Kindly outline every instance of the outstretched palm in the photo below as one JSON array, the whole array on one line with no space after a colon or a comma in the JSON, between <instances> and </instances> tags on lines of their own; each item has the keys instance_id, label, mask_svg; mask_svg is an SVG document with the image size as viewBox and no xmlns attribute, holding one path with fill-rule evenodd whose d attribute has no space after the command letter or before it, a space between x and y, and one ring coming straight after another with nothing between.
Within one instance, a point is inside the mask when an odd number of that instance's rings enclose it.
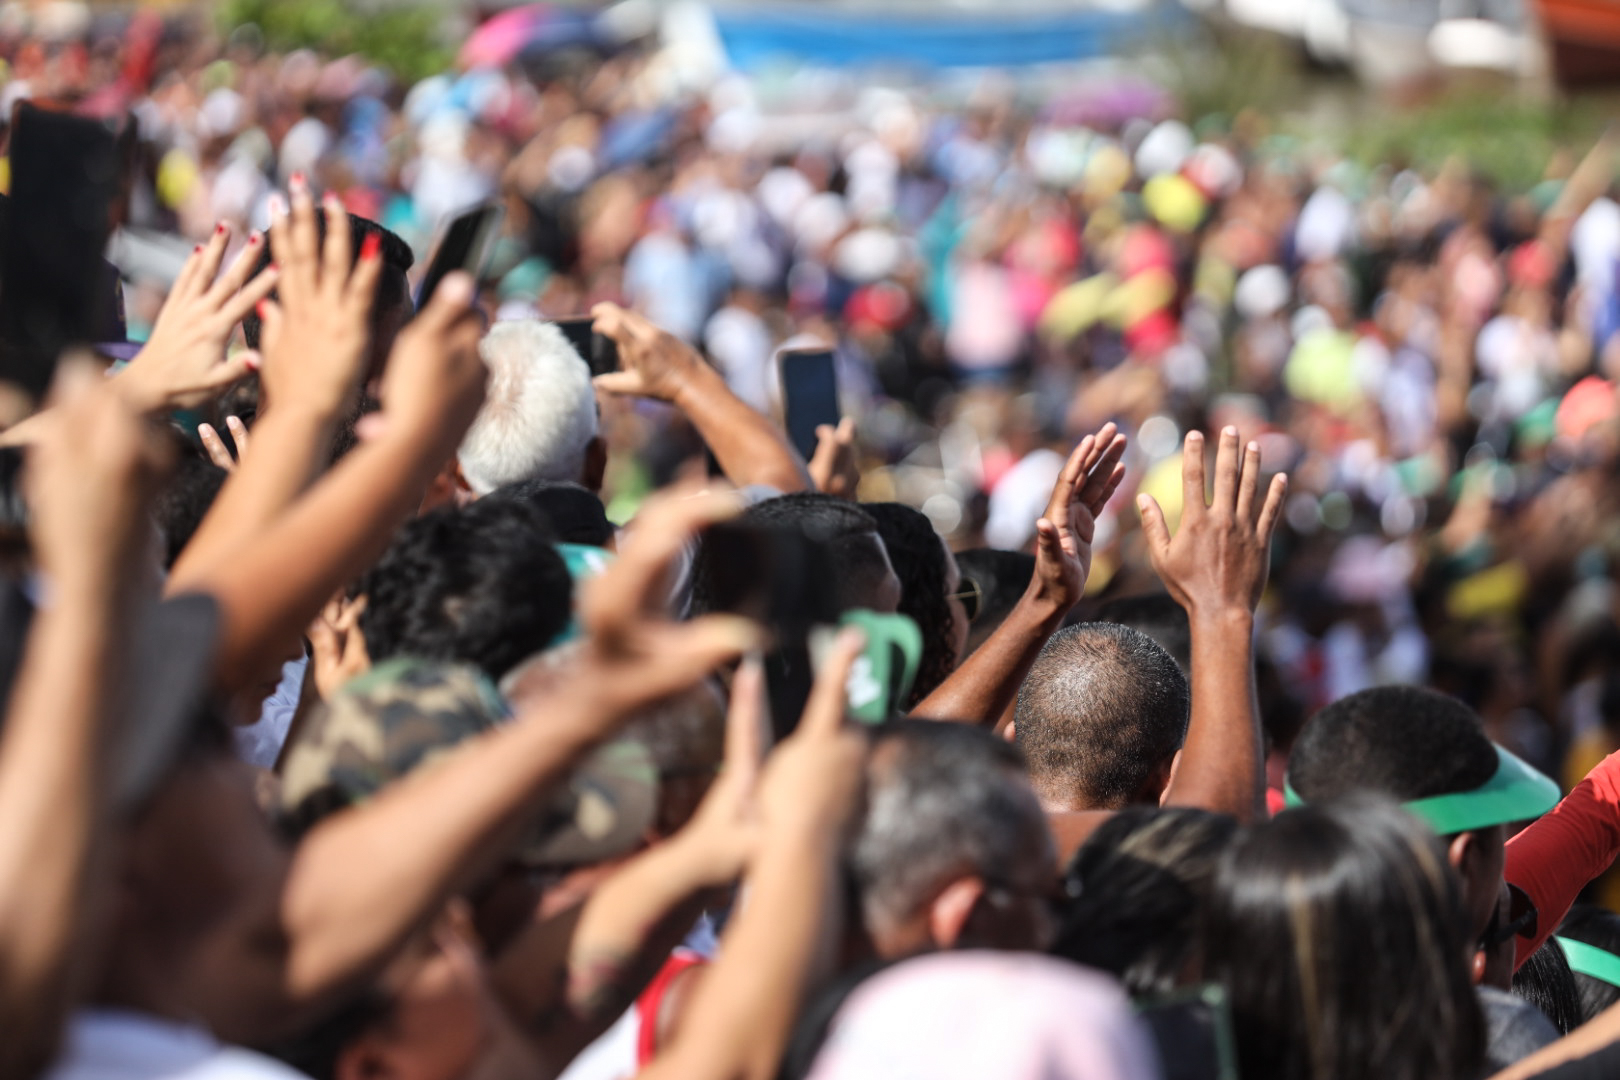
<instances>
[{"instance_id":1,"label":"outstretched palm","mask_svg":"<svg viewBox=\"0 0 1620 1080\"><path fill-rule=\"evenodd\" d=\"M1120 462L1128 441L1111 422L1094 436L1086 436L1071 454L1058 479L1044 515L1036 524L1037 538L1035 584L1051 600L1067 611L1080 601L1091 568L1096 519L1122 481L1126 470Z\"/></svg>"}]
</instances>

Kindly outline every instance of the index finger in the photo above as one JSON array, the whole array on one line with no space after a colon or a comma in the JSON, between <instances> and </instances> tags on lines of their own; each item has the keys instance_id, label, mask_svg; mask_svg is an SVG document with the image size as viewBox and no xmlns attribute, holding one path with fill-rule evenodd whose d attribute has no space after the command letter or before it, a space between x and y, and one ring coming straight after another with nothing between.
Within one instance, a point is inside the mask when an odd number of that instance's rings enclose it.
<instances>
[{"instance_id":1,"label":"index finger","mask_svg":"<svg viewBox=\"0 0 1620 1080\"><path fill-rule=\"evenodd\" d=\"M796 731L805 735L828 736L835 734L843 725L846 713L847 683L856 658L860 656L866 644L866 635L857 628L845 627L838 635L832 648L817 672L804 712Z\"/></svg>"},{"instance_id":2,"label":"index finger","mask_svg":"<svg viewBox=\"0 0 1620 1080\"><path fill-rule=\"evenodd\" d=\"M742 663L733 679L727 715L726 739L724 750L724 768L726 776L749 783L757 775L765 756L768 744L764 673L762 664L758 656L749 656Z\"/></svg>"}]
</instances>

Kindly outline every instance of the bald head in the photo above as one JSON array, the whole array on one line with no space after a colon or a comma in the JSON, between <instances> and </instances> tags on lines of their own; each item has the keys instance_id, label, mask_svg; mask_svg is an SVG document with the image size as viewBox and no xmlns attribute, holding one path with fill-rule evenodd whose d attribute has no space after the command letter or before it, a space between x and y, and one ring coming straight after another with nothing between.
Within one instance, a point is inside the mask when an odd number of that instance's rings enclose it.
<instances>
[{"instance_id":1,"label":"bald head","mask_svg":"<svg viewBox=\"0 0 1620 1080\"><path fill-rule=\"evenodd\" d=\"M1016 741L1026 756L1033 785L1048 809L1111 810L1137 803L1157 803L1161 781L1185 738L1190 710L1189 684L1173 658L1145 634L1117 624L1089 623L1063 629L1048 642L1019 691L1015 716Z\"/></svg>"}]
</instances>

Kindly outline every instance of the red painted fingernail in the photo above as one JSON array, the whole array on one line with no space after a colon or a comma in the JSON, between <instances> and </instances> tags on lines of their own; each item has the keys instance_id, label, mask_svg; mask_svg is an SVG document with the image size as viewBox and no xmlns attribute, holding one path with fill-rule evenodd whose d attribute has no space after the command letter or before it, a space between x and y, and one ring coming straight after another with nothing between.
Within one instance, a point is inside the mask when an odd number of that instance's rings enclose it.
<instances>
[{"instance_id":1,"label":"red painted fingernail","mask_svg":"<svg viewBox=\"0 0 1620 1080\"><path fill-rule=\"evenodd\" d=\"M194 246L194 254L199 253L203 250L203 245L198 244Z\"/></svg>"},{"instance_id":2,"label":"red painted fingernail","mask_svg":"<svg viewBox=\"0 0 1620 1080\"><path fill-rule=\"evenodd\" d=\"M247 241L248 246L254 246L258 244L261 238L259 233L255 232L250 235Z\"/></svg>"},{"instance_id":3,"label":"red painted fingernail","mask_svg":"<svg viewBox=\"0 0 1620 1080\"><path fill-rule=\"evenodd\" d=\"M268 268L271 272L279 273L279 264L276 262L272 262Z\"/></svg>"},{"instance_id":4,"label":"red painted fingernail","mask_svg":"<svg viewBox=\"0 0 1620 1080\"><path fill-rule=\"evenodd\" d=\"M380 235L376 233L368 233L363 241L359 258L368 260L376 258L380 250Z\"/></svg>"},{"instance_id":5,"label":"red painted fingernail","mask_svg":"<svg viewBox=\"0 0 1620 1080\"><path fill-rule=\"evenodd\" d=\"M248 368L253 371L259 371L261 364L261 359L256 355L250 355L245 361ZM262 307L262 301L260 306Z\"/></svg>"},{"instance_id":6,"label":"red painted fingernail","mask_svg":"<svg viewBox=\"0 0 1620 1080\"><path fill-rule=\"evenodd\" d=\"M259 300L255 306L255 312L262 321L266 317L267 309L267 304L265 300Z\"/></svg>"},{"instance_id":7,"label":"red painted fingernail","mask_svg":"<svg viewBox=\"0 0 1620 1080\"><path fill-rule=\"evenodd\" d=\"M216 235L222 235L226 233L227 229L226 225L223 223L217 223L215 231Z\"/></svg>"}]
</instances>

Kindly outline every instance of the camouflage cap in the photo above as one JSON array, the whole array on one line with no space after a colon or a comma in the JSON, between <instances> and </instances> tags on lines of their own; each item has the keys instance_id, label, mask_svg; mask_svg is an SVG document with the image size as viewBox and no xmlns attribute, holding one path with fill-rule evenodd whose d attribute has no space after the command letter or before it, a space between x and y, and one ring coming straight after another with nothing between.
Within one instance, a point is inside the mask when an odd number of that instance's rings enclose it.
<instances>
[{"instance_id":1,"label":"camouflage cap","mask_svg":"<svg viewBox=\"0 0 1620 1080\"><path fill-rule=\"evenodd\" d=\"M345 684L309 721L287 752L281 787L281 809L286 822L296 831L306 830L329 813L364 800L407 773L450 757L466 739L489 731L510 719L506 705L486 676L472 666L396 657ZM656 813L657 779L649 753L637 743L623 740L604 746L578 764L566 787L560 789L517 858L529 865L565 866L606 860L638 846Z\"/></svg>"}]
</instances>

